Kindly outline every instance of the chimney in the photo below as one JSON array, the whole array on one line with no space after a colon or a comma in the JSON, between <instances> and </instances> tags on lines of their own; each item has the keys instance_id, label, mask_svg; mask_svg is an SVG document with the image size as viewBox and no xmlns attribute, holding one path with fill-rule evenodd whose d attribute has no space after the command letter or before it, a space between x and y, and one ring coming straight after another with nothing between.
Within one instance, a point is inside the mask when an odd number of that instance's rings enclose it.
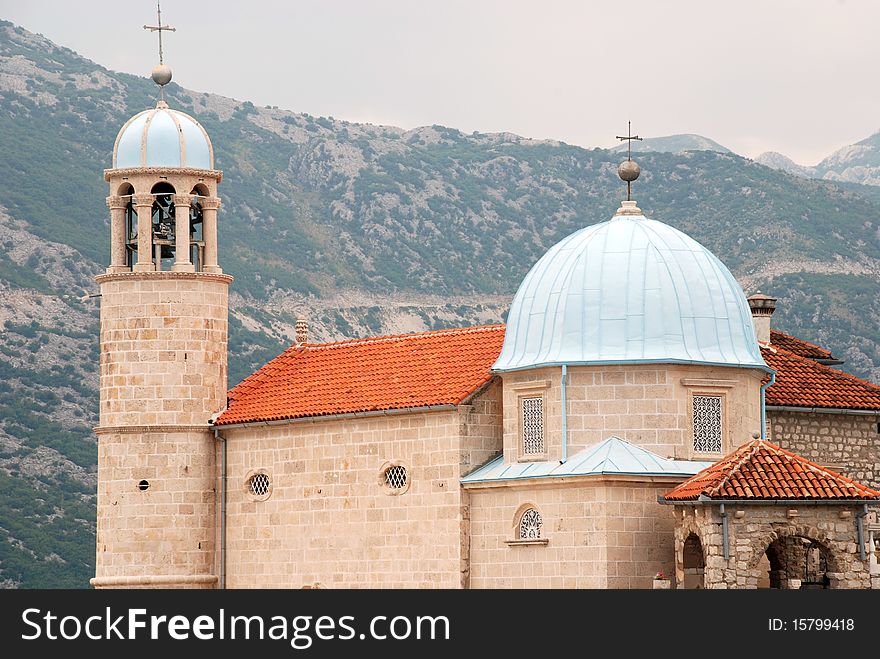
<instances>
[{"instance_id":1,"label":"chimney","mask_svg":"<svg viewBox=\"0 0 880 659\"><path fill-rule=\"evenodd\" d=\"M303 317L297 317L295 325L295 338L297 345L307 343L308 339L308 325L307 320Z\"/></svg>"},{"instance_id":2,"label":"chimney","mask_svg":"<svg viewBox=\"0 0 880 659\"><path fill-rule=\"evenodd\" d=\"M758 343L769 344L770 340L771 317L775 311L777 299L763 294L759 291L747 299L751 310Z\"/></svg>"}]
</instances>

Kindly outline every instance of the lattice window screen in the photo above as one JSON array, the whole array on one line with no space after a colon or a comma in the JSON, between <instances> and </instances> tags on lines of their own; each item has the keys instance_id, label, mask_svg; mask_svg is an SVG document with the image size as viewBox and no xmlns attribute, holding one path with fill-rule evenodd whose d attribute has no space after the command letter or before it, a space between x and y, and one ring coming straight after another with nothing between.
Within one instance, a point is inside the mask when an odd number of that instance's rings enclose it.
<instances>
[{"instance_id":1,"label":"lattice window screen","mask_svg":"<svg viewBox=\"0 0 880 659\"><path fill-rule=\"evenodd\" d=\"M523 454L528 455L543 454L545 450L543 415L543 397L523 398L520 406L522 407Z\"/></svg>"},{"instance_id":2,"label":"lattice window screen","mask_svg":"<svg viewBox=\"0 0 880 659\"><path fill-rule=\"evenodd\" d=\"M722 448L722 396L693 396L693 420L694 450L698 452L721 452Z\"/></svg>"},{"instance_id":3,"label":"lattice window screen","mask_svg":"<svg viewBox=\"0 0 880 659\"><path fill-rule=\"evenodd\" d=\"M519 539L525 540L528 539L540 539L542 528L542 518L539 512L533 508L529 508L523 514L520 520L519 531Z\"/></svg>"},{"instance_id":4,"label":"lattice window screen","mask_svg":"<svg viewBox=\"0 0 880 659\"><path fill-rule=\"evenodd\" d=\"M385 477L386 485L393 490L401 489L405 487L407 482L407 475L406 468L398 464L397 466L393 466L386 470Z\"/></svg>"}]
</instances>

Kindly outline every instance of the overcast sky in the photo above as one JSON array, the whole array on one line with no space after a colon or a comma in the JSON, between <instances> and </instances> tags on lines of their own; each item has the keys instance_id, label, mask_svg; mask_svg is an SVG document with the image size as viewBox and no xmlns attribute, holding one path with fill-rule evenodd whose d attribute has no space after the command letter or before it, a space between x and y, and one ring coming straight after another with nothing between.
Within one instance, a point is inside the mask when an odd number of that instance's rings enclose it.
<instances>
[{"instance_id":1,"label":"overcast sky","mask_svg":"<svg viewBox=\"0 0 880 659\"><path fill-rule=\"evenodd\" d=\"M775 149L804 164L813 164L837 148L864 138L880 129L880 38L880 3L876 0L375 0L163 0L163 19L179 30L165 39L166 62L172 66L176 81L185 87L317 115L405 127L442 124L470 132L508 131L535 138L552 138L583 146L611 146L631 118L634 130L645 137L698 132L748 157ZM157 59L155 37L141 28L156 21L154 0L0 0L0 16L72 49L111 69L147 75Z\"/></svg>"}]
</instances>

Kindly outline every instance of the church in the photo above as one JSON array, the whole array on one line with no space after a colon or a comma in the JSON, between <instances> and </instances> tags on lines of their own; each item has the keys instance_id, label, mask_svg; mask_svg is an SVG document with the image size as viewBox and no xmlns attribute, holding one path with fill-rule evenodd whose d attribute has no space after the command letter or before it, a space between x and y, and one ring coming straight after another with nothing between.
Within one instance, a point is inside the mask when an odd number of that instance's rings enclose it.
<instances>
[{"instance_id":1,"label":"church","mask_svg":"<svg viewBox=\"0 0 880 659\"><path fill-rule=\"evenodd\" d=\"M227 392L228 289L234 278L223 271L217 241L222 173L215 169L212 141L197 120L162 101L134 116L120 129L105 177L109 187L111 261L100 283L100 384L96 588L880 588L877 544L880 540L880 387L833 368L840 363L828 350L771 329L776 300L759 292L748 298L727 267L696 240L641 211L630 194L640 168L630 157L619 168L628 196L612 218L601 217L553 246L530 268L512 300L506 324L322 343L309 343L307 321L298 322L295 344ZM160 62L152 76L160 88L172 80L170 69Z\"/></svg>"}]
</instances>

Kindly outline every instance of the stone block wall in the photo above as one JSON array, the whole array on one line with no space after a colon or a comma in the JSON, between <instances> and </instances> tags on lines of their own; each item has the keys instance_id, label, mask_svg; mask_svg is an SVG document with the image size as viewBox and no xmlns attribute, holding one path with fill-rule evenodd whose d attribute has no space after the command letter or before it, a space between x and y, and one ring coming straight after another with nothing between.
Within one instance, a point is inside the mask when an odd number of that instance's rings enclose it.
<instances>
[{"instance_id":1,"label":"stone block wall","mask_svg":"<svg viewBox=\"0 0 880 659\"><path fill-rule=\"evenodd\" d=\"M470 503L471 543L471 588L651 588L654 575L661 570L670 576L673 572L673 510L658 505L656 496L672 487L676 483L662 484L605 481L589 478L577 481L488 484L468 486L466 490ZM516 542L520 516L528 507L536 507L543 519L542 536L546 544L520 544Z\"/></svg>"},{"instance_id":2,"label":"stone block wall","mask_svg":"<svg viewBox=\"0 0 880 659\"><path fill-rule=\"evenodd\" d=\"M100 275L96 278L101 287L100 360L100 427L176 425L206 425L213 414L226 406L227 383L228 287L232 277L202 273L155 272Z\"/></svg>"},{"instance_id":3,"label":"stone block wall","mask_svg":"<svg viewBox=\"0 0 880 659\"><path fill-rule=\"evenodd\" d=\"M214 587L215 511L215 489L214 441L212 433L205 428L135 428L131 432L98 430L98 484L96 576L92 583L97 587Z\"/></svg>"},{"instance_id":4,"label":"stone block wall","mask_svg":"<svg viewBox=\"0 0 880 659\"><path fill-rule=\"evenodd\" d=\"M676 506L675 533L676 570L679 583L684 579L683 550L685 541L692 532L700 539L705 558L705 587L717 589L754 589L768 576L760 565L769 545L776 540L802 538L817 542L827 556L829 587L836 589L864 589L872 587L868 562L861 560L857 543L855 516L862 506L830 505L826 506L768 505L731 506L727 505L730 559L724 559L722 522L719 505Z\"/></svg>"},{"instance_id":5,"label":"stone block wall","mask_svg":"<svg viewBox=\"0 0 880 659\"><path fill-rule=\"evenodd\" d=\"M272 426L221 429L228 446L227 586L231 588L297 588L318 585L334 588L462 588L467 578L462 545L463 523L460 461L463 453L477 454L483 441L478 430L474 450L463 449L459 434L465 410L456 410L308 421ZM396 462L406 467L408 486L404 494L390 495L381 481L382 466ZM272 481L269 498L257 501L247 490L247 478L256 471L264 471ZM494 392L489 391L485 400L474 402L474 408L486 412L494 406ZM485 415L472 411L478 429Z\"/></svg>"},{"instance_id":6,"label":"stone block wall","mask_svg":"<svg viewBox=\"0 0 880 659\"><path fill-rule=\"evenodd\" d=\"M784 448L824 466L829 466L850 478L875 489L880 488L880 435L878 431L879 415L853 415L787 411L768 409L767 413L771 429L770 440Z\"/></svg>"},{"instance_id":7,"label":"stone block wall","mask_svg":"<svg viewBox=\"0 0 880 659\"><path fill-rule=\"evenodd\" d=\"M460 469L462 477L481 466L500 454L502 450L503 436L502 416L503 398L500 380L496 380L488 387L477 395L467 404L459 405L459 434L461 441Z\"/></svg>"},{"instance_id":8,"label":"stone block wall","mask_svg":"<svg viewBox=\"0 0 880 659\"><path fill-rule=\"evenodd\" d=\"M754 369L729 368L698 365L641 365L582 366L570 367L567 393L568 455L615 435L665 457L716 460L751 439L753 433L760 431L760 386L763 373ZM520 448L519 397L544 394L546 460L560 460L562 443L561 368L548 368L502 374L504 389L504 448L506 461L516 462L523 458ZM723 396L722 451L710 454L696 453L693 449L691 397L695 394L708 394Z\"/></svg>"}]
</instances>

